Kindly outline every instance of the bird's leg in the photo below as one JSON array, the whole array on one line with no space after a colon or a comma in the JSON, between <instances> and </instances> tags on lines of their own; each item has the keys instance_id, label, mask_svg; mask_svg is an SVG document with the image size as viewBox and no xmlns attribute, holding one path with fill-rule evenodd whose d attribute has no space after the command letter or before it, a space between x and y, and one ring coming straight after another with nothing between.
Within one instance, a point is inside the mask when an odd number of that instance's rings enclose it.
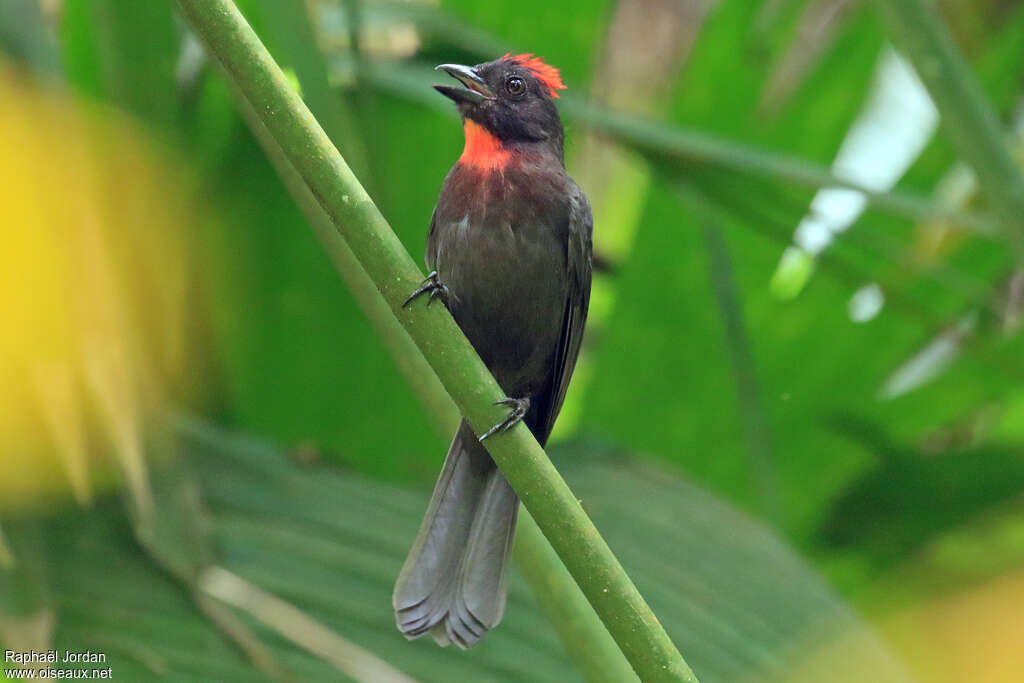
<instances>
[{"instance_id":1,"label":"bird's leg","mask_svg":"<svg viewBox=\"0 0 1024 683\"><path fill-rule=\"evenodd\" d=\"M440 298L446 304L451 294L447 286L439 281L437 270L434 270L424 279L419 287L407 298L403 304L403 308L407 306L418 297L423 294L429 293L428 306L436 299Z\"/></svg>"},{"instance_id":2,"label":"bird's leg","mask_svg":"<svg viewBox=\"0 0 1024 683\"><path fill-rule=\"evenodd\" d=\"M511 428L521 421L525 417L530 406L530 399L527 397L523 398L507 398L497 402L493 405L499 405L513 408L506 418L492 427L478 439L482 441L495 434L504 432Z\"/></svg>"}]
</instances>

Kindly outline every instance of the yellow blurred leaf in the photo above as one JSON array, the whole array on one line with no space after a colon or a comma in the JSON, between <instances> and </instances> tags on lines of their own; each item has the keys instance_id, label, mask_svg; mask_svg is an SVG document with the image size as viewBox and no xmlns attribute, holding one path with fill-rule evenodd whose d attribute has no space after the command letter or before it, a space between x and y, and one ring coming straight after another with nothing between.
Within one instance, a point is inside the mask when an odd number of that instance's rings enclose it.
<instances>
[{"instance_id":1,"label":"yellow blurred leaf","mask_svg":"<svg viewBox=\"0 0 1024 683\"><path fill-rule=\"evenodd\" d=\"M1024 680L1024 657L1020 656L1024 638L1024 574L1023 570L915 606L886 619L881 626L890 643L919 676L920 680L938 683L970 681L974 683L1010 683Z\"/></svg>"},{"instance_id":2,"label":"yellow blurred leaf","mask_svg":"<svg viewBox=\"0 0 1024 683\"><path fill-rule=\"evenodd\" d=\"M0 61L0 149L0 199L5 211L4 249L0 250L0 385L0 507L7 512L72 495L81 505L91 502L96 484L126 478L138 512L146 513L150 505L143 456L148 430L159 418L169 397L177 399L185 382L188 273L183 228L191 221L182 208L183 182L168 157L124 114L75 101L65 92L52 91L31 82L12 67Z\"/></svg>"}]
</instances>

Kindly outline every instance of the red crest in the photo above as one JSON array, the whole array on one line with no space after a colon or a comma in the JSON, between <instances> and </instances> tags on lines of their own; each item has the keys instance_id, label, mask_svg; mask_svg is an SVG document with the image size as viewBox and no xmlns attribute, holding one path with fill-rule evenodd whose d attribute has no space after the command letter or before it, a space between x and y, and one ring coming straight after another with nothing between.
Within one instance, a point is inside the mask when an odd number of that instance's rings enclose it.
<instances>
[{"instance_id":1,"label":"red crest","mask_svg":"<svg viewBox=\"0 0 1024 683\"><path fill-rule=\"evenodd\" d=\"M567 89L562 81L558 69L547 64L539 57L535 57L532 53L526 53L514 56L508 53L501 58L512 61L526 69L544 86L548 88L551 97L558 98L557 90Z\"/></svg>"}]
</instances>

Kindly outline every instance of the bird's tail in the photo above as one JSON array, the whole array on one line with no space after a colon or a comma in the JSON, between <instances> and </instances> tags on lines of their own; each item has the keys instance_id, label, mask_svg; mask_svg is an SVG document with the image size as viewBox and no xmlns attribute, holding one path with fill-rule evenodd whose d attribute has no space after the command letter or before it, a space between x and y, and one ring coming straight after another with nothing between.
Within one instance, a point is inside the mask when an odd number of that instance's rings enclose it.
<instances>
[{"instance_id":1,"label":"bird's tail","mask_svg":"<svg viewBox=\"0 0 1024 683\"><path fill-rule=\"evenodd\" d=\"M420 529L397 581L393 595L393 605L399 630L410 640L429 632L440 645L452 642L462 648L470 647L502 620L506 598L504 577L513 541L519 500L467 423L463 421L454 437Z\"/></svg>"}]
</instances>

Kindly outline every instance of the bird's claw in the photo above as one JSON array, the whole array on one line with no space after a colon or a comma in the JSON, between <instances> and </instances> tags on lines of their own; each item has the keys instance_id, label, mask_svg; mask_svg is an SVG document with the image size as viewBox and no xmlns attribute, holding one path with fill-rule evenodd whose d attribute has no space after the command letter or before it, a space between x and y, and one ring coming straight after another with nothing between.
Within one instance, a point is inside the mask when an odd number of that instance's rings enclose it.
<instances>
[{"instance_id":1,"label":"bird's claw","mask_svg":"<svg viewBox=\"0 0 1024 683\"><path fill-rule=\"evenodd\" d=\"M492 427L478 439L480 442L497 433L503 433L522 421L530 407L530 398L506 398L493 404L495 405L511 407L512 409L506 418Z\"/></svg>"},{"instance_id":2,"label":"bird's claw","mask_svg":"<svg viewBox=\"0 0 1024 683\"><path fill-rule=\"evenodd\" d=\"M438 277L438 273L435 269L424 279L419 287L414 291L410 295L403 304L403 308L406 307L413 301L422 294L429 293L428 306L436 299L440 299L446 302L451 295L448 287L439 281Z\"/></svg>"}]
</instances>

